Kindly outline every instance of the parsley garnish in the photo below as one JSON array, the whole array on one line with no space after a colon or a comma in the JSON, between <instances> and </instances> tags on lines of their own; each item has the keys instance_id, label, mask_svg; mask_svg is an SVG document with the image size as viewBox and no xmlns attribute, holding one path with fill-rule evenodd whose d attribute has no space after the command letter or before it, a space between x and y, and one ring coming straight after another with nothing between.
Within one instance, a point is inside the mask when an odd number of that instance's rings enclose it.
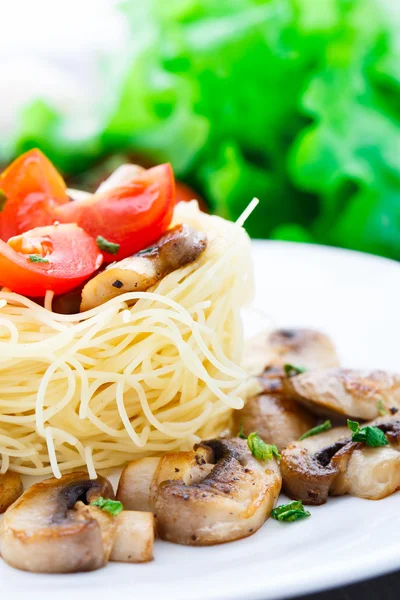
<instances>
[{"instance_id":1,"label":"parsley garnish","mask_svg":"<svg viewBox=\"0 0 400 600\"><path fill-rule=\"evenodd\" d=\"M96 506L100 508L104 511L109 513L114 516L116 516L123 511L123 506L121 502L114 500L109 499L105 499L101 496L94 501L89 504Z\"/></svg>"},{"instance_id":2,"label":"parsley garnish","mask_svg":"<svg viewBox=\"0 0 400 600\"><path fill-rule=\"evenodd\" d=\"M331 422L330 420L326 420L325 422L319 425L318 425L304 433L299 439L301 441L307 438L321 433L330 430L332 427Z\"/></svg>"},{"instance_id":3,"label":"parsley garnish","mask_svg":"<svg viewBox=\"0 0 400 600\"><path fill-rule=\"evenodd\" d=\"M377 407L379 414L383 416L387 414L387 412L384 407L383 404L382 400L378 400L377 405Z\"/></svg>"},{"instance_id":4,"label":"parsley garnish","mask_svg":"<svg viewBox=\"0 0 400 600\"><path fill-rule=\"evenodd\" d=\"M113 243L109 241L102 236L97 236L96 241L97 246L103 251L113 255L117 254L120 248L120 244Z\"/></svg>"},{"instance_id":5,"label":"parsley garnish","mask_svg":"<svg viewBox=\"0 0 400 600\"><path fill-rule=\"evenodd\" d=\"M305 510L303 506L302 501L294 501L284 505L279 506L272 510L271 517L279 521L293 522L300 519L309 517L311 516L310 512Z\"/></svg>"},{"instance_id":6,"label":"parsley garnish","mask_svg":"<svg viewBox=\"0 0 400 600\"><path fill-rule=\"evenodd\" d=\"M7 197L5 193L1 188L0 190L0 212L2 212L6 203L7 199Z\"/></svg>"},{"instance_id":7,"label":"parsley garnish","mask_svg":"<svg viewBox=\"0 0 400 600\"><path fill-rule=\"evenodd\" d=\"M238 433L237 436L238 437L242 439L247 439L247 436L244 435L243 426L242 422L241 424L240 422L240 428Z\"/></svg>"},{"instance_id":8,"label":"parsley garnish","mask_svg":"<svg viewBox=\"0 0 400 600\"><path fill-rule=\"evenodd\" d=\"M371 447L381 447L387 445L389 443L384 432L377 427L373 426L366 426L360 429L360 424L354 421L348 420L347 422L349 429L353 432L352 437L352 442L362 442Z\"/></svg>"},{"instance_id":9,"label":"parsley garnish","mask_svg":"<svg viewBox=\"0 0 400 600\"><path fill-rule=\"evenodd\" d=\"M157 247L150 247L145 249L144 249L137 252L136 255L139 256L145 255L153 252L156 248Z\"/></svg>"},{"instance_id":10,"label":"parsley garnish","mask_svg":"<svg viewBox=\"0 0 400 600\"><path fill-rule=\"evenodd\" d=\"M29 261L35 263L47 263L50 261L46 258L45 258L38 254L31 254L33 255L29 255Z\"/></svg>"},{"instance_id":11,"label":"parsley garnish","mask_svg":"<svg viewBox=\"0 0 400 600\"><path fill-rule=\"evenodd\" d=\"M247 438L247 443L250 450L253 456L257 459L265 461L266 460L270 460L275 457L279 459L282 457L279 453L276 445L266 444L258 434L257 432L252 432Z\"/></svg>"},{"instance_id":12,"label":"parsley garnish","mask_svg":"<svg viewBox=\"0 0 400 600\"><path fill-rule=\"evenodd\" d=\"M286 376L291 377L298 375L307 371L307 369L303 367L290 364L286 363L283 367Z\"/></svg>"}]
</instances>

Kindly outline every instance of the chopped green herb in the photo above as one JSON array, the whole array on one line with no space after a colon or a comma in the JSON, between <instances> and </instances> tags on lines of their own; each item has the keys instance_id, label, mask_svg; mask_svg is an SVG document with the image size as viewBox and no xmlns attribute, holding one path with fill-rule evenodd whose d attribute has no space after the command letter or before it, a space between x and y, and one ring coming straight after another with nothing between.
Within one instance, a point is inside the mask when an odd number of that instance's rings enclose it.
<instances>
[{"instance_id":1,"label":"chopped green herb","mask_svg":"<svg viewBox=\"0 0 400 600\"><path fill-rule=\"evenodd\" d=\"M357 422L349 420L347 420L347 424L350 430L355 433L356 432L358 432L360 428L360 424Z\"/></svg>"},{"instance_id":2,"label":"chopped green herb","mask_svg":"<svg viewBox=\"0 0 400 600\"><path fill-rule=\"evenodd\" d=\"M2 212L6 203L7 199L7 197L5 193L1 188L0 190L0 213Z\"/></svg>"},{"instance_id":3,"label":"chopped green herb","mask_svg":"<svg viewBox=\"0 0 400 600\"><path fill-rule=\"evenodd\" d=\"M94 501L89 504L96 506L100 508L104 511L109 513L114 516L116 516L124 510L123 506L121 502L109 499L105 499L101 496Z\"/></svg>"},{"instance_id":4,"label":"chopped green herb","mask_svg":"<svg viewBox=\"0 0 400 600\"><path fill-rule=\"evenodd\" d=\"M148 254L153 252L156 248L157 247L148 247L150 248L143 249L136 253L137 256L140 256Z\"/></svg>"},{"instance_id":5,"label":"chopped green herb","mask_svg":"<svg viewBox=\"0 0 400 600\"><path fill-rule=\"evenodd\" d=\"M378 400L377 405L377 407L379 414L383 416L387 414L387 412L384 407L383 404L382 400Z\"/></svg>"},{"instance_id":6,"label":"chopped green herb","mask_svg":"<svg viewBox=\"0 0 400 600\"><path fill-rule=\"evenodd\" d=\"M307 438L321 433L329 430L333 427L330 420L326 420L325 422L321 424L316 426L303 434L299 439L301 441Z\"/></svg>"},{"instance_id":7,"label":"chopped green herb","mask_svg":"<svg viewBox=\"0 0 400 600\"><path fill-rule=\"evenodd\" d=\"M307 369L302 367L286 363L283 368L285 373L288 377L292 377L296 375L298 375L307 371Z\"/></svg>"},{"instance_id":8,"label":"chopped green herb","mask_svg":"<svg viewBox=\"0 0 400 600\"><path fill-rule=\"evenodd\" d=\"M294 501L284 505L279 506L272 510L271 517L279 521L293 522L300 519L309 517L311 516L310 512L305 510L303 506L302 501Z\"/></svg>"},{"instance_id":9,"label":"chopped green herb","mask_svg":"<svg viewBox=\"0 0 400 600\"><path fill-rule=\"evenodd\" d=\"M113 243L109 241L102 236L97 236L96 241L98 247L103 251L114 255L118 253L120 246L119 244Z\"/></svg>"},{"instance_id":10,"label":"chopped green herb","mask_svg":"<svg viewBox=\"0 0 400 600\"><path fill-rule=\"evenodd\" d=\"M256 459L263 460L270 460L275 457L279 459L282 457L279 453L276 445L266 444L258 434L257 432L252 432L247 438L247 443L250 450L253 455Z\"/></svg>"},{"instance_id":11,"label":"chopped green herb","mask_svg":"<svg viewBox=\"0 0 400 600\"><path fill-rule=\"evenodd\" d=\"M373 426L366 426L361 429L358 422L347 420L348 426L353 433L352 436L352 441L357 442L362 442L371 447L381 447L387 445L389 443L384 432L377 427Z\"/></svg>"},{"instance_id":12,"label":"chopped green herb","mask_svg":"<svg viewBox=\"0 0 400 600\"><path fill-rule=\"evenodd\" d=\"M240 428L238 433L237 436L238 437L242 439L247 439L247 436L244 435L243 426L242 422L241 424L240 422Z\"/></svg>"},{"instance_id":13,"label":"chopped green herb","mask_svg":"<svg viewBox=\"0 0 400 600\"><path fill-rule=\"evenodd\" d=\"M38 254L32 254L34 255L29 255L29 261L35 263L47 263L50 261L46 258L45 258Z\"/></svg>"}]
</instances>

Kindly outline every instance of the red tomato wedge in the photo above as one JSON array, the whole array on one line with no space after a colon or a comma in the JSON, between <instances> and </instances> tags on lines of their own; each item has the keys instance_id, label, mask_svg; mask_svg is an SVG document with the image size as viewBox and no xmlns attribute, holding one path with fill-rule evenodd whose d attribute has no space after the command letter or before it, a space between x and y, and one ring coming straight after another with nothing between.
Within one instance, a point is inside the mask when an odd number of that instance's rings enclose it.
<instances>
[{"instance_id":1,"label":"red tomato wedge","mask_svg":"<svg viewBox=\"0 0 400 600\"><path fill-rule=\"evenodd\" d=\"M56 214L55 219L63 223L75 222L95 239L101 238L112 244L112 252L105 251L102 244L104 262L108 263L122 259L146 247L157 240L164 233L171 221L175 200L175 185L173 172L170 164L164 164L139 172L131 183L117 187L102 193L95 194L88 199L73 201L56 207Z\"/></svg>"},{"instance_id":2,"label":"red tomato wedge","mask_svg":"<svg viewBox=\"0 0 400 600\"><path fill-rule=\"evenodd\" d=\"M67 224L36 228L21 235L12 238L6 243L0 240L0 285L5 286L18 293L33 297L43 297L48 289L57 294L68 292L82 283L99 268L102 262L102 256L93 238L75 224Z\"/></svg>"},{"instance_id":3,"label":"red tomato wedge","mask_svg":"<svg viewBox=\"0 0 400 600\"><path fill-rule=\"evenodd\" d=\"M200 210L204 212L208 212L207 206L205 202L199 195L199 194L186 184L180 181L176 181L176 202L184 201L188 202L194 199L198 201L199 206Z\"/></svg>"},{"instance_id":4,"label":"red tomato wedge","mask_svg":"<svg viewBox=\"0 0 400 600\"><path fill-rule=\"evenodd\" d=\"M54 206L69 202L64 181L47 157L36 148L18 157L0 176L0 188L4 193L6 198L1 215L0 226L0 237L5 241L14 236L38 226L51 225L54 220Z\"/></svg>"}]
</instances>

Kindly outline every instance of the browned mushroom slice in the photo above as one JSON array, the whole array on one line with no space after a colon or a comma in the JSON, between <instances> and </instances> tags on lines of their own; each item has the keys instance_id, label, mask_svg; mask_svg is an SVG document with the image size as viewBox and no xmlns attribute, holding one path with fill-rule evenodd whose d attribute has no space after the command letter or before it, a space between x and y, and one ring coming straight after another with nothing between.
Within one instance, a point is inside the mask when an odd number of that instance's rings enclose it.
<instances>
[{"instance_id":1,"label":"browned mushroom slice","mask_svg":"<svg viewBox=\"0 0 400 600\"><path fill-rule=\"evenodd\" d=\"M328 370L309 371L293 377L286 378L283 384L285 395L300 402L316 414L323 415L341 415L366 420L378 417L383 408L386 412L400 408L400 375L388 373L384 371L377 370L326 369Z\"/></svg>"},{"instance_id":2,"label":"browned mushroom slice","mask_svg":"<svg viewBox=\"0 0 400 600\"><path fill-rule=\"evenodd\" d=\"M213 469L214 465L206 460L211 460L210 452L198 447L196 451L180 452L174 452L168 453L161 457L148 457L130 462L122 471L116 496L126 509L134 511L149 511L154 510L155 499L159 484L167 480L181 479L187 486L202 479Z\"/></svg>"},{"instance_id":3,"label":"browned mushroom slice","mask_svg":"<svg viewBox=\"0 0 400 600\"><path fill-rule=\"evenodd\" d=\"M285 364L293 364L308 369L315 369L333 367L339 366L339 360L334 345L328 336L318 331L310 329L292 328L294 329L279 329L272 332L267 339L267 343L275 354L275 358L272 364L276 366L281 366Z\"/></svg>"},{"instance_id":4,"label":"browned mushroom slice","mask_svg":"<svg viewBox=\"0 0 400 600\"><path fill-rule=\"evenodd\" d=\"M84 287L82 293L81 311L85 311L100 305L117 296L132 291L145 291L173 271L197 260L206 247L206 235L185 224L181 224L166 232L153 247L149 248L121 261L111 264L104 270L88 281Z\"/></svg>"},{"instance_id":5,"label":"browned mushroom slice","mask_svg":"<svg viewBox=\"0 0 400 600\"><path fill-rule=\"evenodd\" d=\"M286 398L281 394L264 393L249 399L243 409L234 412L232 431L236 433L242 428L243 433L247 436L252 432L257 431L261 438L267 443L276 445L280 451L293 441L298 439L307 431L316 425L316 419L310 413L295 401Z\"/></svg>"},{"instance_id":6,"label":"browned mushroom slice","mask_svg":"<svg viewBox=\"0 0 400 600\"><path fill-rule=\"evenodd\" d=\"M233 432L237 432L242 425L244 435L248 435L253 431L257 431L265 442L277 444L279 450L283 449L291 442L297 439L316 424L316 418L296 401L283 392L283 383L286 377L283 367L286 363L301 366L306 368L321 367L338 364L338 359L334 346L328 337L320 332L308 329L282 329L274 331L262 340L264 350L263 359L263 366L268 359L269 364L258 378L261 389L260 393L248 399L243 409L233 412Z\"/></svg>"},{"instance_id":7,"label":"browned mushroom slice","mask_svg":"<svg viewBox=\"0 0 400 600\"><path fill-rule=\"evenodd\" d=\"M150 505L157 514L157 529L161 538L178 543L193 545L206 545L222 543L249 536L260 528L268 517L280 491L281 483L279 468L275 460L259 461L252 456L245 441L240 439L224 440L220 439L204 442L197 447L193 453L179 453L164 456L158 464L148 462L150 477L146 476L146 481L150 481L147 492ZM126 467L118 493L118 498L129 504L128 494L131 483L143 469L137 466L137 462ZM128 505L132 508L136 508L133 498L133 504Z\"/></svg>"},{"instance_id":8,"label":"browned mushroom slice","mask_svg":"<svg viewBox=\"0 0 400 600\"><path fill-rule=\"evenodd\" d=\"M86 473L73 473L58 479L50 479L34 485L25 492L6 512L0 525L0 535L1 555L8 564L20 569L34 572L63 573L98 569L107 563L108 556L104 541L114 526L112 517L99 509L105 519L101 522L80 508L74 510L75 504L80 500L89 502L100 496L112 499L113 493L111 485L106 479L100 477L96 480L89 480Z\"/></svg>"},{"instance_id":9,"label":"browned mushroom slice","mask_svg":"<svg viewBox=\"0 0 400 600\"><path fill-rule=\"evenodd\" d=\"M12 504L20 497L23 492L23 487L19 473L9 471L6 473L0 475L0 513L4 513L7 508Z\"/></svg>"},{"instance_id":10,"label":"browned mushroom slice","mask_svg":"<svg viewBox=\"0 0 400 600\"><path fill-rule=\"evenodd\" d=\"M288 329L279 329L271 332L259 334L249 341L247 346L244 366L250 375L259 375L266 369L273 367L281 367L285 364L293 364L307 369L326 368L339 366L339 360L334 346L329 337L322 333L311 329L292 328Z\"/></svg>"},{"instance_id":11,"label":"browned mushroom slice","mask_svg":"<svg viewBox=\"0 0 400 600\"><path fill-rule=\"evenodd\" d=\"M393 493L400 488L400 421L388 419L371 422L370 425L376 425L386 433L390 445L374 448L351 441L351 435L348 428L340 427L289 445L282 453L281 466L284 490L291 498L301 500L306 504L322 504L326 502L328 495L339 495L348 494L367 499L380 499Z\"/></svg>"}]
</instances>

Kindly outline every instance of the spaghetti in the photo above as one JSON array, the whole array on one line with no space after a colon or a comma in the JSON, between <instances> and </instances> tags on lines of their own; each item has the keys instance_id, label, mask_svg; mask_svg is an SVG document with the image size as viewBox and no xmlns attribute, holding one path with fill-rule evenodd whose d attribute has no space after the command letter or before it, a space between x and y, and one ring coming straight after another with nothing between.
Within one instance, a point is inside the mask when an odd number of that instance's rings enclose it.
<instances>
[{"instance_id":1,"label":"spaghetti","mask_svg":"<svg viewBox=\"0 0 400 600\"><path fill-rule=\"evenodd\" d=\"M91 477L95 477L96 471L120 465L133 458L172 450L188 448L201 438L215 436L226 426L232 408L242 407L239 388L246 376L241 368L242 336L240 309L251 298L252 288L249 239L241 226L199 212L196 202L177 204L173 224L184 222L206 233L208 240L207 249L197 261L171 273L147 292L127 293L85 313L74 315L62 315L51 312L52 292L45 297L45 308L24 297L3 289L0 293L0 437L1 473L9 469L23 474L60 476L66 471L86 466Z\"/></svg>"}]
</instances>

